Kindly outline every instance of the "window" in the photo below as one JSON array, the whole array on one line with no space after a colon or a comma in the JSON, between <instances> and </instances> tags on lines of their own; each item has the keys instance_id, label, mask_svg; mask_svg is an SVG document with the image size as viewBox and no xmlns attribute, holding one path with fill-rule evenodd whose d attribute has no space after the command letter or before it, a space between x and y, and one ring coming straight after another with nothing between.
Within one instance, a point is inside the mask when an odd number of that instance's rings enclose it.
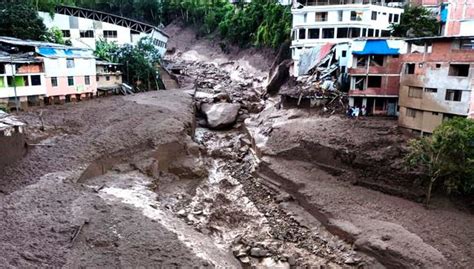
<instances>
[{"instance_id":1,"label":"window","mask_svg":"<svg viewBox=\"0 0 474 269\"><path fill-rule=\"evenodd\" d=\"M0 74L5 74L5 65L4 64L0 64Z\"/></svg>"},{"instance_id":2,"label":"window","mask_svg":"<svg viewBox=\"0 0 474 269\"><path fill-rule=\"evenodd\" d=\"M74 80L73 76L69 76L67 77L68 81L68 86L73 86L74 84Z\"/></svg>"},{"instance_id":3,"label":"window","mask_svg":"<svg viewBox=\"0 0 474 269\"><path fill-rule=\"evenodd\" d=\"M425 88L424 91L428 93L437 93L437 89L435 88Z\"/></svg>"},{"instance_id":4,"label":"window","mask_svg":"<svg viewBox=\"0 0 474 269\"><path fill-rule=\"evenodd\" d=\"M303 16L303 22L306 23L307 23L307 14L306 12Z\"/></svg>"},{"instance_id":5,"label":"window","mask_svg":"<svg viewBox=\"0 0 474 269\"><path fill-rule=\"evenodd\" d=\"M436 68L438 69L441 68L441 64L436 64Z\"/></svg>"},{"instance_id":6,"label":"window","mask_svg":"<svg viewBox=\"0 0 474 269\"><path fill-rule=\"evenodd\" d=\"M339 11L338 12L338 21L343 21L343 11L341 10Z\"/></svg>"},{"instance_id":7,"label":"window","mask_svg":"<svg viewBox=\"0 0 474 269\"><path fill-rule=\"evenodd\" d=\"M91 30L81 30L80 33L80 37L83 38L94 38L94 32Z\"/></svg>"},{"instance_id":8,"label":"window","mask_svg":"<svg viewBox=\"0 0 474 269\"><path fill-rule=\"evenodd\" d=\"M110 76L106 76L106 81L110 81Z\"/></svg>"},{"instance_id":9,"label":"window","mask_svg":"<svg viewBox=\"0 0 474 269\"><path fill-rule=\"evenodd\" d=\"M15 76L15 83L13 82L13 78L12 76L8 76L7 78L7 82L8 86L13 87L13 86L20 87L25 86L29 86L28 76Z\"/></svg>"},{"instance_id":10,"label":"window","mask_svg":"<svg viewBox=\"0 0 474 269\"><path fill-rule=\"evenodd\" d=\"M322 36L322 38L328 39L330 38L334 38L334 28L323 28L322 33L323 31Z\"/></svg>"},{"instance_id":11,"label":"window","mask_svg":"<svg viewBox=\"0 0 474 269\"><path fill-rule=\"evenodd\" d=\"M470 65L468 64L450 64L449 71L449 76L455 76L468 77L469 75L469 71Z\"/></svg>"},{"instance_id":12,"label":"window","mask_svg":"<svg viewBox=\"0 0 474 269\"><path fill-rule=\"evenodd\" d=\"M327 21L328 19L328 12L316 12L315 15L315 20L316 22L320 22Z\"/></svg>"},{"instance_id":13,"label":"window","mask_svg":"<svg viewBox=\"0 0 474 269\"><path fill-rule=\"evenodd\" d=\"M104 38L117 38L117 31L115 30L104 30L103 34Z\"/></svg>"},{"instance_id":14,"label":"window","mask_svg":"<svg viewBox=\"0 0 474 269\"><path fill-rule=\"evenodd\" d=\"M414 98L422 98L423 91L422 88L418 87L409 87L408 92L408 96Z\"/></svg>"},{"instance_id":15,"label":"window","mask_svg":"<svg viewBox=\"0 0 474 269\"><path fill-rule=\"evenodd\" d=\"M405 67L405 74L414 74L415 72L415 64L409 63L407 63Z\"/></svg>"},{"instance_id":16,"label":"window","mask_svg":"<svg viewBox=\"0 0 474 269\"><path fill-rule=\"evenodd\" d=\"M61 30L61 31L63 35L63 37L67 38L71 37L70 30Z\"/></svg>"},{"instance_id":17,"label":"window","mask_svg":"<svg viewBox=\"0 0 474 269\"><path fill-rule=\"evenodd\" d=\"M360 37L361 29L359 28L350 28L350 33L351 31L350 37L355 38Z\"/></svg>"},{"instance_id":18,"label":"window","mask_svg":"<svg viewBox=\"0 0 474 269\"><path fill-rule=\"evenodd\" d=\"M306 29L299 29L299 39L305 39L306 37Z\"/></svg>"},{"instance_id":19,"label":"window","mask_svg":"<svg viewBox=\"0 0 474 269\"><path fill-rule=\"evenodd\" d=\"M382 55L370 55L370 66L378 66L380 67L384 65L384 56Z\"/></svg>"},{"instance_id":20,"label":"window","mask_svg":"<svg viewBox=\"0 0 474 269\"><path fill-rule=\"evenodd\" d=\"M96 78L96 82L97 82L101 79L100 78L97 74Z\"/></svg>"},{"instance_id":21,"label":"window","mask_svg":"<svg viewBox=\"0 0 474 269\"><path fill-rule=\"evenodd\" d=\"M74 59L70 58L66 59L66 62L67 68L74 68L75 66Z\"/></svg>"},{"instance_id":22,"label":"window","mask_svg":"<svg viewBox=\"0 0 474 269\"><path fill-rule=\"evenodd\" d=\"M292 37L292 40L296 40L296 31L293 30L291 33Z\"/></svg>"},{"instance_id":23,"label":"window","mask_svg":"<svg viewBox=\"0 0 474 269\"><path fill-rule=\"evenodd\" d=\"M375 30L375 37L379 37L380 30L376 29L378 30Z\"/></svg>"},{"instance_id":24,"label":"window","mask_svg":"<svg viewBox=\"0 0 474 269\"><path fill-rule=\"evenodd\" d=\"M392 23L393 18L393 14L389 14L389 20L388 18L390 24L391 23Z\"/></svg>"},{"instance_id":25,"label":"window","mask_svg":"<svg viewBox=\"0 0 474 269\"><path fill-rule=\"evenodd\" d=\"M52 87L57 87L58 86L58 82L57 77L51 77L51 81Z\"/></svg>"},{"instance_id":26,"label":"window","mask_svg":"<svg viewBox=\"0 0 474 269\"><path fill-rule=\"evenodd\" d=\"M366 65L367 57L365 56L357 56L356 68L357 67L366 67Z\"/></svg>"},{"instance_id":27,"label":"window","mask_svg":"<svg viewBox=\"0 0 474 269\"><path fill-rule=\"evenodd\" d=\"M432 115L436 115L436 116L440 114L437 112L432 112Z\"/></svg>"},{"instance_id":28,"label":"window","mask_svg":"<svg viewBox=\"0 0 474 269\"><path fill-rule=\"evenodd\" d=\"M462 92L461 90L457 90L447 89L446 92L445 100L449 101L453 101L460 102L462 98Z\"/></svg>"},{"instance_id":29,"label":"window","mask_svg":"<svg viewBox=\"0 0 474 269\"><path fill-rule=\"evenodd\" d=\"M354 90L358 90L363 91L365 88L365 77L354 77Z\"/></svg>"},{"instance_id":30,"label":"window","mask_svg":"<svg viewBox=\"0 0 474 269\"><path fill-rule=\"evenodd\" d=\"M90 76L85 76L85 85L90 85Z\"/></svg>"},{"instance_id":31,"label":"window","mask_svg":"<svg viewBox=\"0 0 474 269\"><path fill-rule=\"evenodd\" d=\"M407 117L416 118L416 110L408 108L406 110L406 115Z\"/></svg>"},{"instance_id":32,"label":"window","mask_svg":"<svg viewBox=\"0 0 474 269\"><path fill-rule=\"evenodd\" d=\"M398 23L399 21L399 16L400 18L399 14L394 14L394 18L393 21L394 23Z\"/></svg>"},{"instance_id":33,"label":"window","mask_svg":"<svg viewBox=\"0 0 474 269\"><path fill-rule=\"evenodd\" d=\"M391 31L387 30L382 30L381 32L381 36L384 37L390 37L391 35Z\"/></svg>"},{"instance_id":34,"label":"window","mask_svg":"<svg viewBox=\"0 0 474 269\"><path fill-rule=\"evenodd\" d=\"M32 86L36 86L41 85L41 79L40 75L32 75L31 78L31 84Z\"/></svg>"},{"instance_id":35,"label":"window","mask_svg":"<svg viewBox=\"0 0 474 269\"><path fill-rule=\"evenodd\" d=\"M319 39L320 31L320 29L319 28L315 28L313 29L309 29L309 39Z\"/></svg>"},{"instance_id":36,"label":"window","mask_svg":"<svg viewBox=\"0 0 474 269\"><path fill-rule=\"evenodd\" d=\"M465 40L461 40L460 43L460 49L465 50L474 50L474 39L467 39Z\"/></svg>"},{"instance_id":37,"label":"window","mask_svg":"<svg viewBox=\"0 0 474 269\"><path fill-rule=\"evenodd\" d=\"M346 57L347 55L347 51L346 50L342 50L341 55L342 57Z\"/></svg>"},{"instance_id":38,"label":"window","mask_svg":"<svg viewBox=\"0 0 474 269\"><path fill-rule=\"evenodd\" d=\"M367 30L365 27L362 32L362 37L367 37Z\"/></svg>"},{"instance_id":39,"label":"window","mask_svg":"<svg viewBox=\"0 0 474 269\"><path fill-rule=\"evenodd\" d=\"M368 77L367 86L369 88L380 88L382 85L382 77L380 76L370 76Z\"/></svg>"},{"instance_id":40,"label":"window","mask_svg":"<svg viewBox=\"0 0 474 269\"><path fill-rule=\"evenodd\" d=\"M368 33L367 36L370 37L374 37L374 29L368 29Z\"/></svg>"},{"instance_id":41,"label":"window","mask_svg":"<svg viewBox=\"0 0 474 269\"><path fill-rule=\"evenodd\" d=\"M373 11L372 10L371 16L371 20L377 20L377 12Z\"/></svg>"},{"instance_id":42,"label":"window","mask_svg":"<svg viewBox=\"0 0 474 269\"><path fill-rule=\"evenodd\" d=\"M356 11L351 11L351 15L350 19L351 21L355 21L358 20L358 16Z\"/></svg>"},{"instance_id":43,"label":"window","mask_svg":"<svg viewBox=\"0 0 474 269\"><path fill-rule=\"evenodd\" d=\"M349 32L349 28L338 28L337 31L337 38L348 38L349 36L348 37Z\"/></svg>"}]
</instances>

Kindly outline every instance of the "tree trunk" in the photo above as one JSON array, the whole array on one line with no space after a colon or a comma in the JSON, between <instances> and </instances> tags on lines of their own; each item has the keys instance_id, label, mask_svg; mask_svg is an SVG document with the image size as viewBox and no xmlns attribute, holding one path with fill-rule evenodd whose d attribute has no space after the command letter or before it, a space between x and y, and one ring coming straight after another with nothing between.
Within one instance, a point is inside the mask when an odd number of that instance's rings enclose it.
<instances>
[{"instance_id":1,"label":"tree trunk","mask_svg":"<svg viewBox=\"0 0 474 269\"><path fill-rule=\"evenodd\" d=\"M425 206L428 207L430 202L431 198L432 187L436 179L437 178L434 178L430 179L430 180L426 196L426 202Z\"/></svg>"}]
</instances>

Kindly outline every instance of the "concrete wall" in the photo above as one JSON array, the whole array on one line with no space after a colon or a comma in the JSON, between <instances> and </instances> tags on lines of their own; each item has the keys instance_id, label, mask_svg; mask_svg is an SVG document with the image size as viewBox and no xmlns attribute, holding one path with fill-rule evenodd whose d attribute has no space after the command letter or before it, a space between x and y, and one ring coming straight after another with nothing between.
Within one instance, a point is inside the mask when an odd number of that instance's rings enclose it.
<instances>
[{"instance_id":1,"label":"concrete wall","mask_svg":"<svg viewBox=\"0 0 474 269\"><path fill-rule=\"evenodd\" d=\"M17 96L25 96L46 95L46 85L43 71L42 70L41 64L34 64L31 66L26 66L24 65L17 71L14 66L16 77L25 77L24 79L28 86L16 86ZM10 64L5 64L5 73L0 75L0 98L7 98L14 97L15 93L13 85L8 85L7 81L7 77L12 76L12 68ZM32 86L31 80L31 76L40 76L41 84L42 85Z\"/></svg>"}]
</instances>

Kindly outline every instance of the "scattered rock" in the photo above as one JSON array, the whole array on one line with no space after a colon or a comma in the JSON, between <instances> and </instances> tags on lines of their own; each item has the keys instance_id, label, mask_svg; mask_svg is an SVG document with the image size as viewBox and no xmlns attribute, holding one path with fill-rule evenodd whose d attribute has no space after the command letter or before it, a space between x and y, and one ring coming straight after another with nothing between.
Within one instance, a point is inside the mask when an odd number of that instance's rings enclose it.
<instances>
[{"instance_id":1,"label":"scattered rock","mask_svg":"<svg viewBox=\"0 0 474 269\"><path fill-rule=\"evenodd\" d=\"M262 257L266 257L268 253L268 251L264 249L256 247L252 247L250 251L250 255L253 257L258 257L256 258Z\"/></svg>"},{"instance_id":2,"label":"scattered rock","mask_svg":"<svg viewBox=\"0 0 474 269\"><path fill-rule=\"evenodd\" d=\"M206 115L207 121L208 128L219 129L225 128L231 126L235 123L240 108L240 104L220 103L214 104L210 104L206 103L201 105L201 111Z\"/></svg>"}]
</instances>

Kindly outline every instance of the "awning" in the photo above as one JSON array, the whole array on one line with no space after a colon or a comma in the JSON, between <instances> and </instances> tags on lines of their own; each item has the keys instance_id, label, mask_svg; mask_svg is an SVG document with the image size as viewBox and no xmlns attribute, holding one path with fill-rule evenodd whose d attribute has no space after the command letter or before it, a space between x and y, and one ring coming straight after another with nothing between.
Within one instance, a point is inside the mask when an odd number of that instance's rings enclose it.
<instances>
[{"instance_id":1,"label":"awning","mask_svg":"<svg viewBox=\"0 0 474 269\"><path fill-rule=\"evenodd\" d=\"M397 48L390 48L386 40L367 40L363 49L364 50L358 51L353 51L354 56L355 55L398 55L399 53L399 49Z\"/></svg>"}]
</instances>

